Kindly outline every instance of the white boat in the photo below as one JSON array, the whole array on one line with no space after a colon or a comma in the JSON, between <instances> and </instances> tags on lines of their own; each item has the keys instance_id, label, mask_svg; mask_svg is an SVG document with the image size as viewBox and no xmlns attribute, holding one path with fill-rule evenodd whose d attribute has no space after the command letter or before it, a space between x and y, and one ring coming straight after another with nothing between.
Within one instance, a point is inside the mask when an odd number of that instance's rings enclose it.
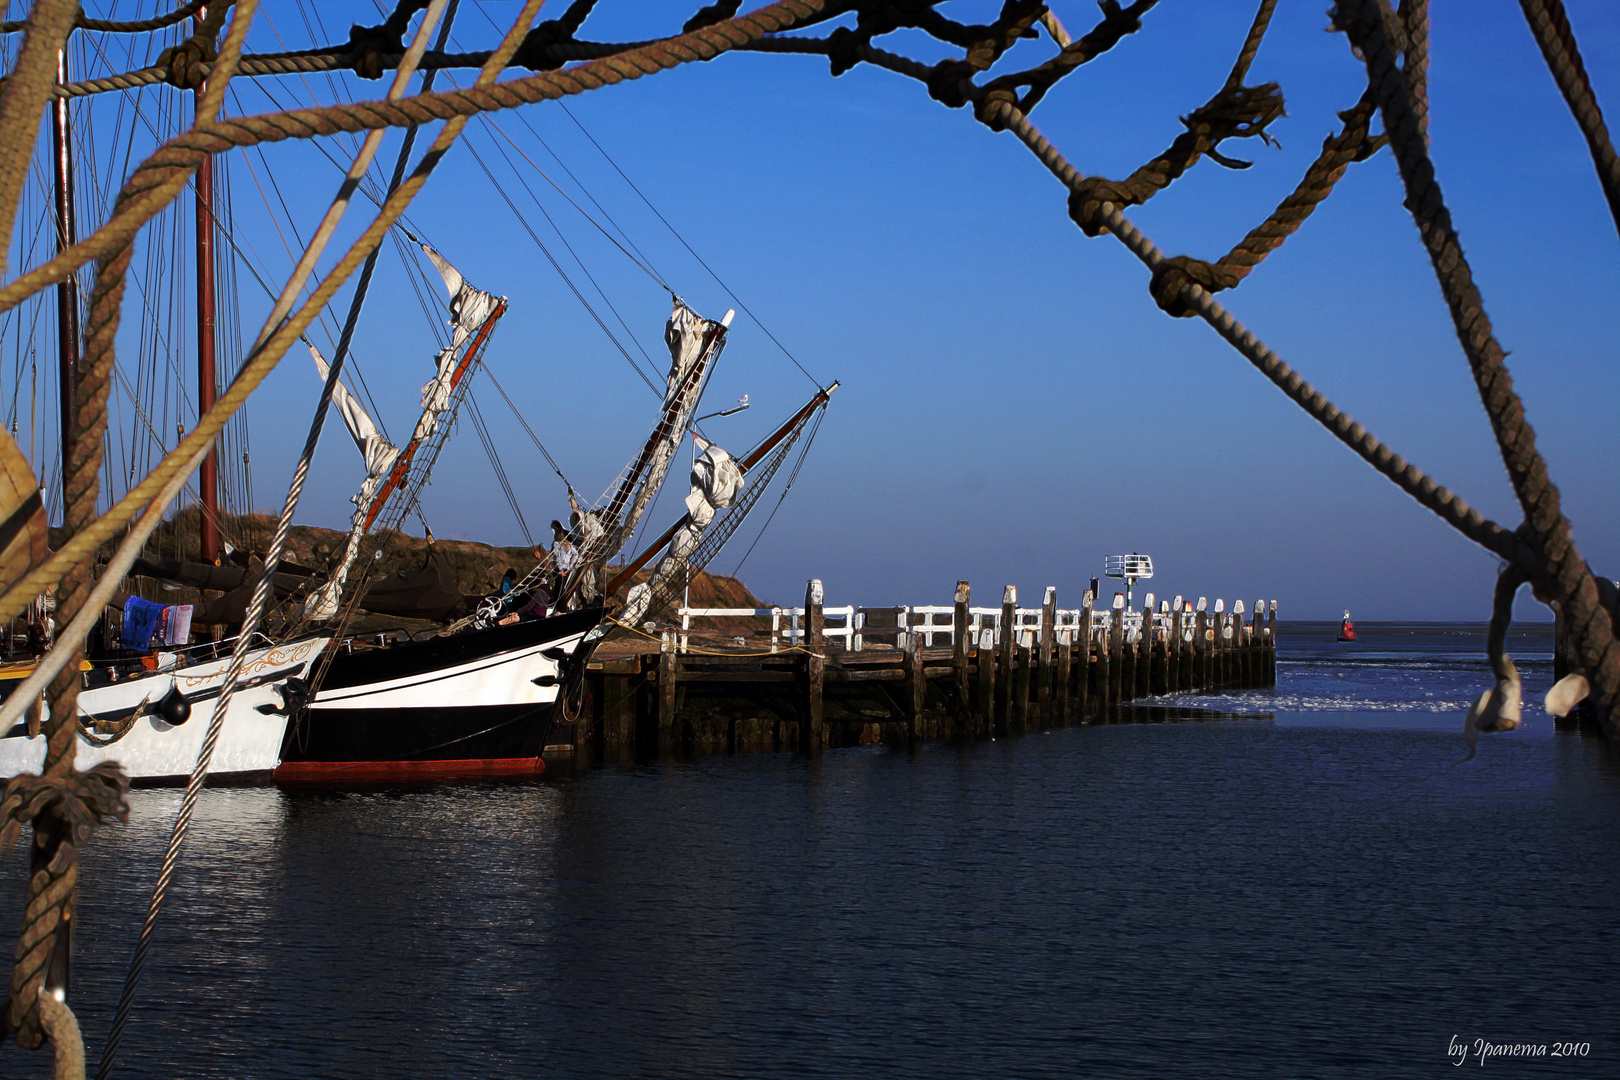
<instances>
[{"instance_id":1,"label":"white boat","mask_svg":"<svg viewBox=\"0 0 1620 1080\"><path fill-rule=\"evenodd\" d=\"M75 761L80 770L109 760L122 765L134 783L146 785L184 783L194 768L231 661L229 641L161 655L169 661L155 670L80 691L78 699L81 725ZM320 635L282 644L269 642L248 652L210 765L210 779L241 782L268 779L277 765L287 722L287 704L283 692L289 680L304 680L330 639ZM30 735L27 722L15 724L0 739L0 777L41 772L45 753L45 735Z\"/></svg>"}]
</instances>

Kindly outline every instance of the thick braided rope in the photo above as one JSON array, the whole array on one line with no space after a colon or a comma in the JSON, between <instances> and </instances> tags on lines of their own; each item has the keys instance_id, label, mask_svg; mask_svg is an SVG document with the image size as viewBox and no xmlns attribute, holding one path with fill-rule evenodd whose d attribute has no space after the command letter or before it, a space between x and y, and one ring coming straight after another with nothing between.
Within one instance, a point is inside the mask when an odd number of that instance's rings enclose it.
<instances>
[{"instance_id":1,"label":"thick braided rope","mask_svg":"<svg viewBox=\"0 0 1620 1080\"><path fill-rule=\"evenodd\" d=\"M1194 283L1183 287L1182 301L1206 321L1283 392L1378 471L1470 539L1503 558L1518 563L1535 575L1541 560L1510 531L1483 517L1447 488L1436 483L1336 407L1231 315L1212 295ZM1003 101L987 105L997 122L1019 137L1053 174L1072 191L1085 179L1016 107ZM1117 236L1151 271L1157 271L1166 256L1125 218L1118 207L1105 203L1099 210L1102 225Z\"/></svg>"},{"instance_id":2,"label":"thick braided rope","mask_svg":"<svg viewBox=\"0 0 1620 1080\"><path fill-rule=\"evenodd\" d=\"M746 16L567 70L541 73L484 87L422 94L395 102L371 101L221 120L206 131L181 134L158 149L131 175L110 220L79 244L0 289L0 312L12 307L41 288L59 281L84 264L104 254L167 204L166 186L178 180L180 187L205 156L272 142L449 120L583 93L690 62L705 61L770 33L787 29L820 11L829 0L779 0Z\"/></svg>"},{"instance_id":3,"label":"thick braided rope","mask_svg":"<svg viewBox=\"0 0 1620 1080\"><path fill-rule=\"evenodd\" d=\"M326 380L320 402L254 591L202 746L177 815L131 963L127 971L113 1023L98 1070L98 1078L110 1077L122 1036L132 1014L134 998L162 909L189 832L190 822L253 637L267 609L275 575L337 381L338 367L334 365ZM376 219L340 264L343 278L374 251L465 127L466 118L455 118L442 129L411 178L391 191ZM525 6L477 80L479 85L489 85L518 45L545 0L526 0ZM260 347L267 347L272 336L261 332ZM363 148L360 157L369 159L370 154Z\"/></svg>"},{"instance_id":4,"label":"thick braided rope","mask_svg":"<svg viewBox=\"0 0 1620 1080\"><path fill-rule=\"evenodd\" d=\"M135 994L201 790L253 636L267 609L277 565L282 553L336 379L329 372L322 399L267 556L253 595L201 748L178 813L125 981L97 1074L99 1080L110 1078L122 1036L132 1014ZM345 256L331 276L344 279L374 250L426 181L431 172L459 136L467 118L458 116L445 125L410 178L390 193L376 219ZM523 10L477 79L480 87L492 82L521 40L545 0L526 0ZM295 322L312 306L311 317L323 308L332 293L325 281ZM276 335L261 334L260 348L268 352L285 332L285 327Z\"/></svg>"},{"instance_id":5,"label":"thick braided rope","mask_svg":"<svg viewBox=\"0 0 1620 1080\"><path fill-rule=\"evenodd\" d=\"M175 11L165 15L146 20L134 21L120 21L85 18L81 10L73 24L73 28L98 32L117 33L138 33L154 31L176 24L193 15L210 0L188 0ZM26 29L27 21L0 22L0 33L12 33Z\"/></svg>"},{"instance_id":6,"label":"thick braided rope","mask_svg":"<svg viewBox=\"0 0 1620 1080\"><path fill-rule=\"evenodd\" d=\"M1394 19L1385 25L1393 29L1397 26L1405 36L1399 46L1403 54L1403 69L1411 95L1414 112L1426 146L1428 142L1429 114L1427 83L1430 21L1427 0L1401 0L1398 25Z\"/></svg>"},{"instance_id":7,"label":"thick braided rope","mask_svg":"<svg viewBox=\"0 0 1620 1080\"><path fill-rule=\"evenodd\" d=\"M1417 224L1472 371L1515 492L1524 511L1532 545L1541 550L1554 587L1548 593L1560 603L1577 657L1592 685L1598 715L1612 741L1620 742L1620 642L1616 642L1610 614L1601 604L1593 575L1576 547L1568 523L1512 381L1438 185L1406 79L1397 68L1378 0L1345 0L1337 8L1345 29L1363 56L1407 192L1406 204Z\"/></svg>"},{"instance_id":8,"label":"thick braided rope","mask_svg":"<svg viewBox=\"0 0 1620 1080\"><path fill-rule=\"evenodd\" d=\"M420 95L395 102L372 102L221 121L204 131L183 134L156 151L131 177L107 224L60 257L0 290L0 311L128 239L181 190L205 155L260 143L450 119L581 93L690 62L706 60L770 32L785 29L820 10L827 0L781 0L748 15L589 65L466 90ZM0 597L0 621L12 616L136 515L174 471L211 440L298 335L282 329L260 354L245 363L229 387L180 444L115 506ZM93 306L86 335L115 333L120 281L104 285L98 276L97 290L108 288L108 300ZM294 318L299 333L315 317L308 304L303 314ZM324 282L317 296L330 296Z\"/></svg>"},{"instance_id":9,"label":"thick braided rope","mask_svg":"<svg viewBox=\"0 0 1620 1080\"><path fill-rule=\"evenodd\" d=\"M83 532L95 516L113 366L113 335L116 330L116 316L133 247L130 242L112 252L98 271L86 327L84 364L76 390L69 457L63 470L64 526L71 537ZM74 656L51 686L52 724L49 730L44 771L47 776L72 768L73 745L77 734L78 663ZM217 109L231 74L233 57L239 55L257 0L242 0L215 77L198 106L199 126ZM72 622L90 588L90 554L80 558L62 580L58 593L58 607L63 623ZM103 288L116 278L116 289ZM220 19L228 7L219 5ZM218 18L211 18L209 26L217 26ZM58 647L76 643L62 641Z\"/></svg>"},{"instance_id":10,"label":"thick braided rope","mask_svg":"<svg viewBox=\"0 0 1620 1080\"><path fill-rule=\"evenodd\" d=\"M1079 67L1113 48L1120 40L1141 28L1140 18L1155 6L1158 0L1137 0L1124 8L1111 4L1103 4L1104 19L1092 31L1062 47L1057 56L1029 71L1000 77L986 84L985 91L1015 93L1021 86L1029 88L1021 104L1023 111L1031 110L1055 84Z\"/></svg>"},{"instance_id":11,"label":"thick braided rope","mask_svg":"<svg viewBox=\"0 0 1620 1080\"><path fill-rule=\"evenodd\" d=\"M1555 80L1585 137L1613 216L1620 229L1620 163L1586 73L1576 42L1561 0L1521 0L1521 6Z\"/></svg>"},{"instance_id":12,"label":"thick braided rope","mask_svg":"<svg viewBox=\"0 0 1620 1080\"><path fill-rule=\"evenodd\" d=\"M280 54L257 54L244 57L237 73L239 77L261 77L316 73L354 69L360 53L322 49ZM52 93L59 97L76 97L134 89L169 82L171 71L168 66L152 66L127 72L53 86ZM643 41L612 43L564 41L549 45L539 54L549 68L566 63L596 60L655 44L663 38ZM432 52L425 55L417 67L422 71L480 67L489 57L489 52L455 53ZM384 69L395 68L403 56L389 54L379 58ZM206 76L211 70L211 64L203 63L196 69ZM821 49L783 50L825 52ZM786 42L817 39L782 39Z\"/></svg>"},{"instance_id":13,"label":"thick braided rope","mask_svg":"<svg viewBox=\"0 0 1620 1080\"><path fill-rule=\"evenodd\" d=\"M1241 85L1257 53L1270 22L1276 5L1276 0L1262 0L1240 53L1229 76L1227 86L1234 87Z\"/></svg>"},{"instance_id":14,"label":"thick braided rope","mask_svg":"<svg viewBox=\"0 0 1620 1080\"><path fill-rule=\"evenodd\" d=\"M65 919L71 920L76 906L77 862L75 858L61 873L53 873L47 866L31 874L28 885L23 927L15 951L6 1022L19 1046L29 1049L38 1048L43 1040L38 1013L38 996L53 950L57 930Z\"/></svg>"},{"instance_id":15,"label":"thick braided rope","mask_svg":"<svg viewBox=\"0 0 1620 1080\"><path fill-rule=\"evenodd\" d=\"M33 156L23 149L33 147L51 86L55 84L57 57L66 40L78 0L37 0L27 32L13 69L0 88L0 144L15 151L0 157L0 278L7 270L7 257L24 180Z\"/></svg>"},{"instance_id":16,"label":"thick braided rope","mask_svg":"<svg viewBox=\"0 0 1620 1080\"><path fill-rule=\"evenodd\" d=\"M72 846L64 859L55 858L29 878L25 908L25 923L14 958L6 1022L22 1044L39 1045L39 990L51 959L56 927L71 916L76 901L77 845ZM94 620L85 617L86 600L96 598L90 576L89 555L70 566L58 589L58 610L65 625L73 631L58 641L51 660L63 665L49 686L50 714L46 728L46 747L41 776L62 783L72 782L78 731L79 661L83 654L84 634ZM69 458L64 467L64 525L71 536L82 531L94 517L102 452L102 436L106 428L111 352L110 341L105 341L107 364L88 363L76 390ZM256 0L243 0L222 56L217 83L205 100L218 103L244 39ZM130 244L113 254L121 279L129 264ZM60 813L54 803L46 813Z\"/></svg>"},{"instance_id":17,"label":"thick braided rope","mask_svg":"<svg viewBox=\"0 0 1620 1080\"><path fill-rule=\"evenodd\" d=\"M1344 124L1341 134L1324 139L1322 152L1307 170L1296 190L1284 199L1269 218L1254 229L1216 264L1240 280L1299 228L1319 204L1329 196L1349 165L1368 156L1385 143L1383 136L1370 137L1368 129L1374 108L1369 94L1349 112L1341 114Z\"/></svg>"}]
</instances>

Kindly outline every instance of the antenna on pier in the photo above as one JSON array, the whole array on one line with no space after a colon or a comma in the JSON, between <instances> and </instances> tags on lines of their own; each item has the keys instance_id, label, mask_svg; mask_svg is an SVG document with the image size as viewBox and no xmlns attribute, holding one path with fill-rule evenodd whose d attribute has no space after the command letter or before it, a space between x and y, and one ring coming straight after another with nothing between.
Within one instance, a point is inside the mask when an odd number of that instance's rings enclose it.
<instances>
[{"instance_id":1,"label":"antenna on pier","mask_svg":"<svg viewBox=\"0 0 1620 1080\"><path fill-rule=\"evenodd\" d=\"M1135 553L1127 555L1111 555L1105 557L1105 576L1113 578L1123 578L1126 583L1126 604L1130 606L1132 589L1136 581L1152 578L1154 573L1151 557Z\"/></svg>"}]
</instances>

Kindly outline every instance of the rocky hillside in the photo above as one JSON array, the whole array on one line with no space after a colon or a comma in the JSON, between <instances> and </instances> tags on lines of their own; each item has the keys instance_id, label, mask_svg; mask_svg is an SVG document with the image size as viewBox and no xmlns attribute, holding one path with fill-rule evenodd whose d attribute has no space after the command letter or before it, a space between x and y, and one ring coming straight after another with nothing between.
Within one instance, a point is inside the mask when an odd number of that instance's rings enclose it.
<instances>
[{"instance_id":1,"label":"rocky hillside","mask_svg":"<svg viewBox=\"0 0 1620 1080\"><path fill-rule=\"evenodd\" d=\"M525 547L500 547L469 541L434 538L436 548L454 570L461 593L474 596L494 593L508 567L523 575L539 561L535 550ZM309 526L293 526L285 561L322 573L342 554L347 533ZM198 510L188 507L160 526L146 545L149 558L196 558ZM427 538L393 532L372 537L382 554L373 579L421 566L426 558ZM760 601L737 579L701 573L692 583L691 602L696 607L758 607ZM223 515L220 534L239 551L262 555L274 530L275 518L266 513L240 516Z\"/></svg>"}]
</instances>

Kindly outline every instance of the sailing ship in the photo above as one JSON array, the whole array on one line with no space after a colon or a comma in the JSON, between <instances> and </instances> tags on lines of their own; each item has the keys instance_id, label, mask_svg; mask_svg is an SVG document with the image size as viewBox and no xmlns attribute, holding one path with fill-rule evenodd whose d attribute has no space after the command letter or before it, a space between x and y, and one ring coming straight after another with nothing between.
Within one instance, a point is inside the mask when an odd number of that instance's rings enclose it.
<instances>
[{"instance_id":1,"label":"sailing ship","mask_svg":"<svg viewBox=\"0 0 1620 1080\"><path fill-rule=\"evenodd\" d=\"M108 650L81 663L77 760L88 765L115 759L137 784L182 783L192 771L222 693L235 639L190 644L182 640L129 651ZM268 779L278 761L287 722L288 688L307 678L330 639L312 632L280 642L265 638L251 643L219 735L210 776L217 781ZM215 218L212 162L204 162L195 181L198 375L196 389L200 412L213 402L216 376ZM0 668L0 707L10 717L0 735L0 777L40 771L46 751L42 727L43 697L15 701L35 667L34 657ZM0 543L6 566L19 572L44 553L45 503L31 467L12 441L5 441L8 494L18 507ZM58 97L52 109L50 218L59 252L72 246L77 238L73 125L67 99ZM56 288L58 384L62 463L68 459L71 403L79 365L81 301L78 278L71 275ZM217 448L206 456L198 472L200 555L210 565L220 554ZM32 643L42 650L51 643L49 615L40 610ZM66 82L66 55L58 60L58 81ZM3 651L14 645L9 627Z\"/></svg>"},{"instance_id":2,"label":"sailing ship","mask_svg":"<svg viewBox=\"0 0 1620 1080\"><path fill-rule=\"evenodd\" d=\"M509 597L498 598L432 636L377 645L349 632L358 611L408 613L412 590L369 585L371 536L396 532L414 509L507 300L475 288L439 253L423 243L422 250L448 287L452 335L423 394L423 414L402 450L391 445L340 381L334 399L367 468L342 556L324 571L282 566L271 578L271 596L301 609L247 654L247 672L226 716L213 773L297 780L364 779L420 774L504 774L537 771L551 723L579 707L585 664L608 632L653 617L736 530L831 393L826 389L751 452L736 459L698 433L694 417L732 319L706 320L675 296L664 336L672 358L652 432L603 497L579 516L577 564L560 576L543 560ZM82 755L92 761L115 755L142 780L175 779L189 774L223 680L232 640L92 661L81 698ZM134 568L144 578L226 593L209 607L220 623L238 622L261 566L230 546L221 535L217 449L198 472L199 540L194 552L149 553ZM197 412L213 403L218 336L214 243L219 227L211 162L196 177ZM700 441L686 515L625 568L610 568L650 509L686 436ZM72 244L71 152L65 99L58 99L58 248ZM40 757L37 722L13 724L0 743L0 770L16 773ZM59 296L61 384L66 402L77 361L79 297ZM452 572L431 557L422 574L459 599ZM340 364L370 271L363 275L334 362ZM135 411L161 451L155 427L136 399ZM20 680L0 678L0 697ZM245 254L224 231L238 261Z\"/></svg>"},{"instance_id":3,"label":"sailing ship","mask_svg":"<svg viewBox=\"0 0 1620 1080\"><path fill-rule=\"evenodd\" d=\"M704 319L676 297L664 332L671 359L657 418L640 451L598 502L578 518L579 559L563 573L543 559L504 597L496 597L429 640L333 650L323 660L287 732L275 778L285 781L375 780L413 776L521 775L543 771L543 750L557 717L578 715L585 667L596 645L616 623L608 614L613 595L659 548L671 547L652 582L638 585L624 605L631 622L648 612L653 586L685 579L701 533L719 508L734 505L746 469L780 448L776 463L827 399L823 393L738 467L721 447L705 442L686 516L638 562L602 587L604 569L632 535L663 483L675 453L691 428L705 387L725 344L732 312L717 322ZM477 289L437 251L422 245L448 290L452 340L436 357L436 374L423 389L421 417L403 451L390 445L354 394L336 387L333 399L366 465L344 553L332 575L306 600L305 615L315 624L338 618L338 638L362 600L339 603L354 568L371 529L401 523L415 505L497 322L507 311L507 300ZM751 506L770 478L750 488ZM328 371L323 359L313 350L318 372Z\"/></svg>"}]
</instances>

